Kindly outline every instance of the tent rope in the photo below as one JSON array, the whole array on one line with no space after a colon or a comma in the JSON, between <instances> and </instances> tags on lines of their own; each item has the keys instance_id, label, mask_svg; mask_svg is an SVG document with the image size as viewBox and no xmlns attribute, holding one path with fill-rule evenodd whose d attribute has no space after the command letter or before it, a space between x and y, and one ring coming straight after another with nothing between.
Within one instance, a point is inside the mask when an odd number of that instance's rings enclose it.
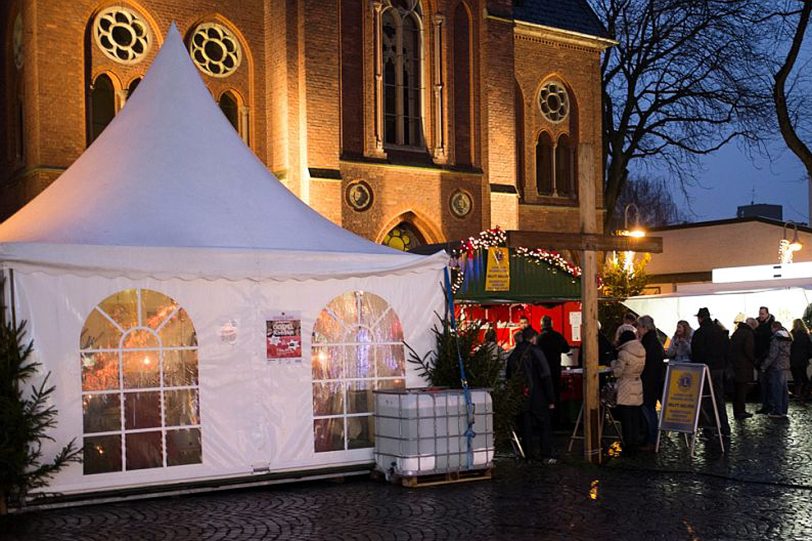
<instances>
[{"instance_id":1,"label":"tent rope","mask_svg":"<svg viewBox=\"0 0 812 541\"><path fill-rule=\"evenodd\" d=\"M455 315L455 308L449 270L446 266L444 274L444 281L451 333L454 337L456 345L461 384L465 401L467 428L464 435L467 441L467 450L466 457L467 469L473 468L473 440L476 435L474 428L475 419L474 410L461 350L459 344L459 338Z\"/></svg>"}]
</instances>

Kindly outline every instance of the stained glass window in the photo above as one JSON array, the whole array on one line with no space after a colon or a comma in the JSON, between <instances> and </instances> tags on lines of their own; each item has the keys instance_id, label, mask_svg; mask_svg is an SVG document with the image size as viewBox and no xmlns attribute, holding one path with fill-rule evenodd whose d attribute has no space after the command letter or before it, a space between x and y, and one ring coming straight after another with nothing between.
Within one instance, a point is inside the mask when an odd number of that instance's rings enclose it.
<instances>
[{"instance_id":1,"label":"stained glass window","mask_svg":"<svg viewBox=\"0 0 812 541\"><path fill-rule=\"evenodd\" d=\"M96 306L87 317L80 338L84 444L84 474L116 472L202 462L198 372L198 345L194 327L186 311L171 298L155 291L143 289L128 289L111 295Z\"/></svg>"},{"instance_id":2,"label":"stained glass window","mask_svg":"<svg viewBox=\"0 0 812 541\"><path fill-rule=\"evenodd\" d=\"M410 250L425 243L423 238L412 225L406 222L403 222L394 228L384 237L383 244L397 250L406 251Z\"/></svg>"},{"instance_id":3,"label":"stained glass window","mask_svg":"<svg viewBox=\"0 0 812 541\"><path fill-rule=\"evenodd\" d=\"M422 84L422 42L421 35L422 9L419 0L385 1L381 22L381 55L383 66L384 139L387 144L410 146L418 146L423 145L421 100Z\"/></svg>"},{"instance_id":4,"label":"stained glass window","mask_svg":"<svg viewBox=\"0 0 812 541\"><path fill-rule=\"evenodd\" d=\"M314 416L314 447L316 452L338 451L373 446L372 392L376 389L403 388L405 384L405 352L403 342L403 331L398 316L382 297L368 292L351 291L333 299L321 312L314 325L312 345L313 408Z\"/></svg>"}]
</instances>

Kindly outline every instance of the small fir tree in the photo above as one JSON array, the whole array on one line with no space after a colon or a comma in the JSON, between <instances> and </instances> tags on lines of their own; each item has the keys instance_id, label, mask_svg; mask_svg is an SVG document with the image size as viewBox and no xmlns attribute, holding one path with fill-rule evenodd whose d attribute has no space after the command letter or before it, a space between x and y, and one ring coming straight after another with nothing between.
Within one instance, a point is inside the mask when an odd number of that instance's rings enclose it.
<instances>
[{"instance_id":1,"label":"small fir tree","mask_svg":"<svg viewBox=\"0 0 812 541\"><path fill-rule=\"evenodd\" d=\"M47 486L49 479L68 463L80 461L81 449L76 447L75 439L63 447L51 461L43 463L42 445L44 440L54 440L47 432L56 426L58 413L54 406L48 404L55 387L48 385L49 372L39 385L32 385L28 393L24 392L24 384L36 374L41 364L30 359L34 341L24 342L26 321L17 326L4 322L0 327L0 428L0 514L6 514L9 505L15 506L24 505L27 494L32 490Z\"/></svg>"},{"instance_id":2,"label":"small fir tree","mask_svg":"<svg viewBox=\"0 0 812 541\"><path fill-rule=\"evenodd\" d=\"M456 334L452 329L449 319L438 316L439 326L435 325L432 330L435 337L435 348L421 357L413 348L406 344L409 354L409 362L418 365L418 374L432 386L460 389L462 385L459 366L458 350L461 354L469 388L490 388L494 412L494 435L496 445L502 447L509 446L511 430L522 401L520 386L514 381L503 381L499 376L504 373L504 359L500 360L493 352L483 345L480 339L483 324L479 322L460 322Z\"/></svg>"}]
</instances>

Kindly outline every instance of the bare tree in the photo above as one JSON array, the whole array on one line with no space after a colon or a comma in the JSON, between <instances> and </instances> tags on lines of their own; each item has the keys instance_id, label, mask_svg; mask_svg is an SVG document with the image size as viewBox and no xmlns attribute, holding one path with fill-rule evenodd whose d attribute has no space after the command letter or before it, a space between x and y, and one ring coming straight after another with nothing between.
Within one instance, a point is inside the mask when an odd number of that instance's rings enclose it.
<instances>
[{"instance_id":1,"label":"bare tree","mask_svg":"<svg viewBox=\"0 0 812 541\"><path fill-rule=\"evenodd\" d=\"M806 170L808 179L812 183L812 152L808 143L804 142L801 124L802 119L807 117L801 107L803 102L796 99L794 104L788 99L793 87L799 86L797 78L790 79L799 57L812 12L812 0L796 0L789 2L790 12L778 13L789 25L791 39L790 46L783 61L774 77L773 97L779 130L787 146L801 161ZM797 10L790 10L797 5Z\"/></svg>"},{"instance_id":2,"label":"bare tree","mask_svg":"<svg viewBox=\"0 0 812 541\"><path fill-rule=\"evenodd\" d=\"M764 6L757 0L591 0L596 12L618 44L606 52L602 61L606 225L608 226L621 193L628 180L630 164L640 159L665 165L683 189L692 181L698 156L711 153L737 137L758 139L757 119L771 108L769 91L760 82L758 65L762 60L752 21L759 17Z\"/></svg>"},{"instance_id":3,"label":"bare tree","mask_svg":"<svg viewBox=\"0 0 812 541\"><path fill-rule=\"evenodd\" d=\"M637 209L637 215L633 211L629 211L629 219L634 220L644 227L649 228L673 224L685 221L688 217L686 211L676 203L667 183L663 180L631 176L625 182L617 200L614 210L608 223L611 231L625 228L626 209L628 205L633 204Z\"/></svg>"}]
</instances>

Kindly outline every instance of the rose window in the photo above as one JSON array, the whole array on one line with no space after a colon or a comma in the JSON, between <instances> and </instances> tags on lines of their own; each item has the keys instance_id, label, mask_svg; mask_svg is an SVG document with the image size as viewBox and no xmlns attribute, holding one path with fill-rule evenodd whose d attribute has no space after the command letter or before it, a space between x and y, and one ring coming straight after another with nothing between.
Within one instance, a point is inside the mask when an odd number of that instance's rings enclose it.
<instances>
[{"instance_id":1,"label":"rose window","mask_svg":"<svg viewBox=\"0 0 812 541\"><path fill-rule=\"evenodd\" d=\"M567 118L570 109L569 98L566 89L559 83L555 82L551 82L544 85L540 91L539 100L539 104L541 111L545 118L552 122L557 123L562 121Z\"/></svg>"},{"instance_id":2,"label":"rose window","mask_svg":"<svg viewBox=\"0 0 812 541\"><path fill-rule=\"evenodd\" d=\"M232 74L239 66L241 62L241 49L235 36L225 27L216 23L205 23L197 26L190 41L190 53L193 60L200 70L213 77L226 77Z\"/></svg>"},{"instance_id":3,"label":"rose window","mask_svg":"<svg viewBox=\"0 0 812 541\"><path fill-rule=\"evenodd\" d=\"M151 43L151 37L148 25L136 12L124 7L113 7L101 11L96 18L93 32L96 43L106 56L117 62L125 64L134 64L141 61L148 51Z\"/></svg>"}]
</instances>

